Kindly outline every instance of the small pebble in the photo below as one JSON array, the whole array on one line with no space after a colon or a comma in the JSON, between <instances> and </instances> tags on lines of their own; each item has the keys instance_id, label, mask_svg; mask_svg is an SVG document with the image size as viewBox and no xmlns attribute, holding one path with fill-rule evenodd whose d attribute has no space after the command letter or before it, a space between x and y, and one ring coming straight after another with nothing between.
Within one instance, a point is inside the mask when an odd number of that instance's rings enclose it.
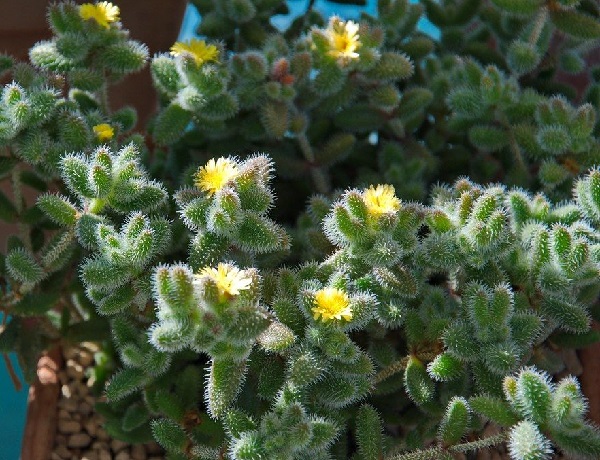
<instances>
[{"instance_id":1,"label":"small pebble","mask_svg":"<svg viewBox=\"0 0 600 460\"><path fill-rule=\"evenodd\" d=\"M60 420L59 418L58 425L58 430L62 433L66 434L70 434L79 433L81 430L81 425L78 421L72 420Z\"/></svg>"},{"instance_id":2,"label":"small pebble","mask_svg":"<svg viewBox=\"0 0 600 460\"><path fill-rule=\"evenodd\" d=\"M143 445L137 444L131 446L131 456L132 460L146 460L147 457L146 450Z\"/></svg>"},{"instance_id":3,"label":"small pebble","mask_svg":"<svg viewBox=\"0 0 600 460\"><path fill-rule=\"evenodd\" d=\"M98 453L93 451L87 451L82 455L81 460L98 460Z\"/></svg>"},{"instance_id":4,"label":"small pebble","mask_svg":"<svg viewBox=\"0 0 600 460\"><path fill-rule=\"evenodd\" d=\"M92 419L88 419L83 425L88 434L94 438L95 438L98 430L98 424Z\"/></svg>"},{"instance_id":5,"label":"small pebble","mask_svg":"<svg viewBox=\"0 0 600 460\"><path fill-rule=\"evenodd\" d=\"M93 406L84 401L79 406L79 413L83 415L89 415L91 414L93 410Z\"/></svg>"},{"instance_id":6,"label":"small pebble","mask_svg":"<svg viewBox=\"0 0 600 460\"><path fill-rule=\"evenodd\" d=\"M150 455L162 455L163 451L161 447L155 442L150 442L145 445L146 449L146 452Z\"/></svg>"},{"instance_id":7,"label":"small pebble","mask_svg":"<svg viewBox=\"0 0 600 460\"><path fill-rule=\"evenodd\" d=\"M117 454L114 458L116 460L131 460L131 458L128 451L127 450L123 450Z\"/></svg>"},{"instance_id":8,"label":"small pebble","mask_svg":"<svg viewBox=\"0 0 600 460\"><path fill-rule=\"evenodd\" d=\"M102 428L98 428L96 435L96 438L103 441L107 441L110 440L110 437L106 431Z\"/></svg>"},{"instance_id":9,"label":"small pebble","mask_svg":"<svg viewBox=\"0 0 600 460\"><path fill-rule=\"evenodd\" d=\"M107 450L102 450L100 451L99 452L99 460L112 460L112 457L109 451Z\"/></svg>"},{"instance_id":10,"label":"small pebble","mask_svg":"<svg viewBox=\"0 0 600 460\"><path fill-rule=\"evenodd\" d=\"M70 459L71 455L71 453L68 448L64 445L59 445L54 451L60 458L65 459Z\"/></svg>"},{"instance_id":11,"label":"small pebble","mask_svg":"<svg viewBox=\"0 0 600 460\"><path fill-rule=\"evenodd\" d=\"M94 361L94 357L92 352L88 351L89 350L82 349L79 353L78 361L80 365L86 368L92 365Z\"/></svg>"},{"instance_id":12,"label":"small pebble","mask_svg":"<svg viewBox=\"0 0 600 460\"><path fill-rule=\"evenodd\" d=\"M114 439L110 442L110 446L113 453L118 453L124 449L128 446L128 444L122 441L115 439Z\"/></svg>"},{"instance_id":13,"label":"small pebble","mask_svg":"<svg viewBox=\"0 0 600 460\"><path fill-rule=\"evenodd\" d=\"M73 359L69 359L68 361L67 359L67 364L66 371L68 376L76 380L80 380L83 379L84 375L84 370L82 366L74 360Z\"/></svg>"},{"instance_id":14,"label":"small pebble","mask_svg":"<svg viewBox=\"0 0 600 460\"><path fill-rule=\"evenodd\" d=\"M72 397L72 390L69 384L63 384L61 387L61 393L62 397L68 399Z\"/></svg>"},{"instance_id":15,"label":"small pebble","mask_svg":"<svg viewBox=\"0 0 600 460\"><path fill-rule=\"evenodd\" d=\"M77 433L69 436L68 441L68 446L74 448L80 448L87 447L91 441L91 437L86 433Z\"/></svg>"},{"instance_id":16,"label":"small pebble","mask_svg":"<svg viewBox=\"0 0 600 460\"><path fill-rule=\"evenodd\" d=\"M65 435L58 433L55 438L55 443L58 445L63 445L63 446L67 444L67 438Z\"/></svg>"}]
</instances>

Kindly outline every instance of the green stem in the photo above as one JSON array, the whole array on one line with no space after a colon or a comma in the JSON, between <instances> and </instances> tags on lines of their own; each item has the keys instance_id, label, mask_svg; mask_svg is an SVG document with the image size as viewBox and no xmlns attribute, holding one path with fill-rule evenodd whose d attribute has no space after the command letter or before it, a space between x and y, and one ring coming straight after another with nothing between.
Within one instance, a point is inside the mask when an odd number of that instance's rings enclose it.
<instances>
[{"instance_id":1,"label":"green stem","mask_svg":"<svg viewBox=\"0 0 600 460\"><path fill-rule=\"evenodd\" d=\"M321 167L314 166L315 156L309 141L304 131L296 136L297 137L301 150L305 158L310 164L310 170L313 181L318 192L327 195L330 191L329 181L324 171Z\"/></svg>"},{"instance_id":2,"label":"green stem","mask_svg":"<svg viewBox=\"0 0 600 460\"><path fill-rule=\"evenodd\" d=\"M535 20L534 26L528 40L529 44L536 46L540 36L547 19L548 15L548 10L544 6L539 12Z\"/></svg>"},{"instance_id":3,"label":"green stem","mask_svg":"<svg viewBox=\"0 0 600 460\"><path fill-rule=\"evenodd\" d=\"M444 448L438 446L423 450L400 454L385 458L385 460L428 460L451 459L455 457L451 454L458 454L489 447L499 444L506 441L506 433L501 433L499 434L477 440L455 445L444 449Z\"/></svg>"}]
</instances>

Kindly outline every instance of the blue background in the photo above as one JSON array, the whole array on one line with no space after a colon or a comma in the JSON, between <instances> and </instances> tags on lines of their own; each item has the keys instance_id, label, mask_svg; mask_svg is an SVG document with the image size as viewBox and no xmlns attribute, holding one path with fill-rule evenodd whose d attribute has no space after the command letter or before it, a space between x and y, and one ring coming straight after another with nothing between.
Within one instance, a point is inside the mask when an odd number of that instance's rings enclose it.
<instances>
[{"instance_id":1,"label":"blue background","mask_svg":"<svg viewBox=\"0 0 600 460\"><path fill-rule=\"evenodd\" d=\"M27 392L27 387L16 393L2 360L0 364L0 460L17 460L19 456L25 419ZM314 7L326 17L336 15L348 19L357 19L361 11L376 15L376 0L369 0L366 6L361 7L331 3L325 0L317 0ZM288 15L277 15L272 20L272 24L282 31L295 18L304 12L309 0L288 0L290 12ZM200 20L198 13L193 7L189 6L183 21L179 40L183 41L195 36L195 30ZM436 38L440 35L435 27L426 20L421 20L418 28ZM16 359L12 356L13 365L18 369ZM0 322L3 317L0 312Z\"/></svg>"}]
</instances>

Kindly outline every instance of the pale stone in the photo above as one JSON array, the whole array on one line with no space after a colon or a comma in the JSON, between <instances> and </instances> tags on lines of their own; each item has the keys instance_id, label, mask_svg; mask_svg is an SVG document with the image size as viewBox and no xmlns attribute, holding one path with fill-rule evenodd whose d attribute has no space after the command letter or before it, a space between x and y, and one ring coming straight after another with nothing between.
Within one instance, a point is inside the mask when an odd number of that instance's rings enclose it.
<instances>
[{"instance_id":1,"label":"pale stone","mask_svg":"<svg viewBox=\"0 0 600 460\"><path fill-rule=\"evenodd\" d=\"M68 434L79 433L81 430L81 425L78 421L72 420L60 420L59 418L58 425L58 429L61 433Z\"/></svg>"},{"instance_id":2,"label":"pale stone","mask_svg":"<svg viewBox=\"0 0 600 460\"><path fill-rule=\"evenodd\" d=\"M66 370L68 376L76 380L81 380L84 376L84 370L83 366L74 360L70 358L67 362Z\"/></svg>"},{"instance_id":3,"label":"pale stone","mask_svg":"<svg viewBox=\"0 0 600 460\"><path fill-rule=\"evenodd\" d=\"M69 384L63 384L61 387L61 393L62 397L68 399L72 397L72 390Z\"/></svg>"},{"instance_id":4,"label":"pale stone","mask_svg":"<svg viewBox=\"0 0 600 460\"><path fill-rule=\"evenodd\" d=\"M115 439L113 439L110 444L111 449L113 453L118 453L124 449L127 448L128 444L122 441Z\"/></svg>"},{"instance_id":5,"label":"pale stone","mask_svg":"<svg viewBox=\"0 0 600 460\"><path fill-rule=\"evenodd\" d=\"M81 349L79 353L78 361L84 368L92 365L94 361L94 357L92 352L88 351L89 350Z\"/></svg>"},{"instance_id":6,"label":"pale stone","mask_svg":"<svg viewBox=\"0 0 600 460\"><path fill-rule=\"evenodd\" d=\"M98 453L94 451L87 451L82 455L81 460L98 460Z\"/></svg>"},{"instance_id":7,"label":"pale stone","mask_svg":"<svg viewBox=\"0 0 600 460\"><path fill-rule=\"evenodd\" d=\"M100 351L100 348L98 344L93 342L82 342L80 345L82 349L84 349L92 353L94 353Z\"/></svg>"},{"instance_id":8,"label":"pale stone","mask_svg":"<svg viewBox=\"0 0 600 460\"><path fill-rule=\"evenodd\" d=\"M91 437L86 433L78 433L70 436L68 440L68 446L74 448L80 448L87 447L91 441Z\"/></svg>"}]
</instances>

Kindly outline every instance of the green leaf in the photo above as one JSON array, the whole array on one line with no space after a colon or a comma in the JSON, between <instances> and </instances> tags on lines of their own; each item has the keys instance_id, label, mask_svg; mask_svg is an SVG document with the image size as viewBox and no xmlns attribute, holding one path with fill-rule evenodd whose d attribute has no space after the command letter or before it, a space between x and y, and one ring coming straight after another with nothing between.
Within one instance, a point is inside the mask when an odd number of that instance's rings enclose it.
<instances>
[{"instance_id":1,"label":"green leaf","mask_svg":"<svg viewBox=\"0 0 600 460\"><path fill-rule=\"evenodd\" d=\"M210 368L206 389L205 397L208 410L211 416L215 418L221 418L225 416L227 410L235 401L246 374L246 361L235 361L232 359L222 358L220 359L213 359Z\"/></svg>"},{"instance_id":2,"label":"green leaf","mask_svg":"<svg viewBox=\"0 0 600 460\"><path fill-rule=\"evenodd\" d=\"M376 410L368 404L365 404L360 407L356 416L356 437L358 446L358 450L363 460L379 460L382 455L382 436L383 428L381 420Z\"/></svg>"},{"instance_id":3,"label":"green leaf","mask_svg":"<svg viewBox=\"0 0 600 460\"><path fill-rule=\"evenodd\" d=\"M572 9L561 9L550 13L550 17L556 28L563 32L578 38L586 40L592 40L600 38L600 22L598 18L594 18L588 15Z\"/></svg>"},{"instance_id":4,"label":"green leaf","mask_svg":"<svg viewBox=\"0 0 600 460\"><path fill-rule=\"evenodd\" d=\"M439 429L438 438L447 445L451 445L459 442L466 433L469 427L471 418L470 413L470 408L468 403L463 397L453 397L447 407Z\"/></svg>"},{"instance_id":5,"label":"green leaf","mask_svg":"<svg viewBox=\"0 0 600 460\"><path fill-rule=\"evenodd\" d=\"M125 368L117 372L108 383L106 389L106 396L109 401L118 401L141 389L146 382L147 378L141 369L133 368Z\"/></svg>"},{"instance_id":6,"label":"green leaf","mask_svg":"<svg viewBox=\"0 0 600 460\"><path fill-rule=\"evenodd\" d=\"M172 420L163 418L154 420L151 423L153 436L158 443L169 452L184 454L184 448L188 440L187 434L179 424Z\"/></svg>"},{"instance_id":7,"label":"green leaf","mask_svg":"<svg viewBox=\"0 0 600 460\"><path fill-rule=\"evenodd\" d=\"M469 398L470 407L476 412L482 415L488 419L501 426L508 427L516 424L519 420L519 418L508 403L497 397L486 395L481 395Z\"/></svg>"},{"instance_id":8,"label":"green leaf","mask_svg":"<svg viewBox=\"0 0 600 460\"><path fill-rule=\"evenodd\" d=\"M68 226L76 225L77 217L77 208L66 198L62 196L46 194L39 197L37 201L37 205L48 217L59 225Z\"/></svg>"},{"instance_id":9,"label":"green leaf","mask_svg":"<svg viewBox=\"0 0 600 460\"><path fill-rule=\"evenodd\" d=\"M5 193L0 191L0 219L6 222L14 222L18 215L17 210L13 203L9 200Z\"/></svg>"},{"instance_id":10,"label":"green leaf","mask_svg":"<svg viewBox=\"0 0 600 460\"><path fill-rule=\"evenodd\" d=\"M31 253L26 250L21 248L10 250L6 257L6 267L11 276L23 283L37 283L43 279L45 275L44 271L38 264Z\"/></svg>"}]
</instances>

